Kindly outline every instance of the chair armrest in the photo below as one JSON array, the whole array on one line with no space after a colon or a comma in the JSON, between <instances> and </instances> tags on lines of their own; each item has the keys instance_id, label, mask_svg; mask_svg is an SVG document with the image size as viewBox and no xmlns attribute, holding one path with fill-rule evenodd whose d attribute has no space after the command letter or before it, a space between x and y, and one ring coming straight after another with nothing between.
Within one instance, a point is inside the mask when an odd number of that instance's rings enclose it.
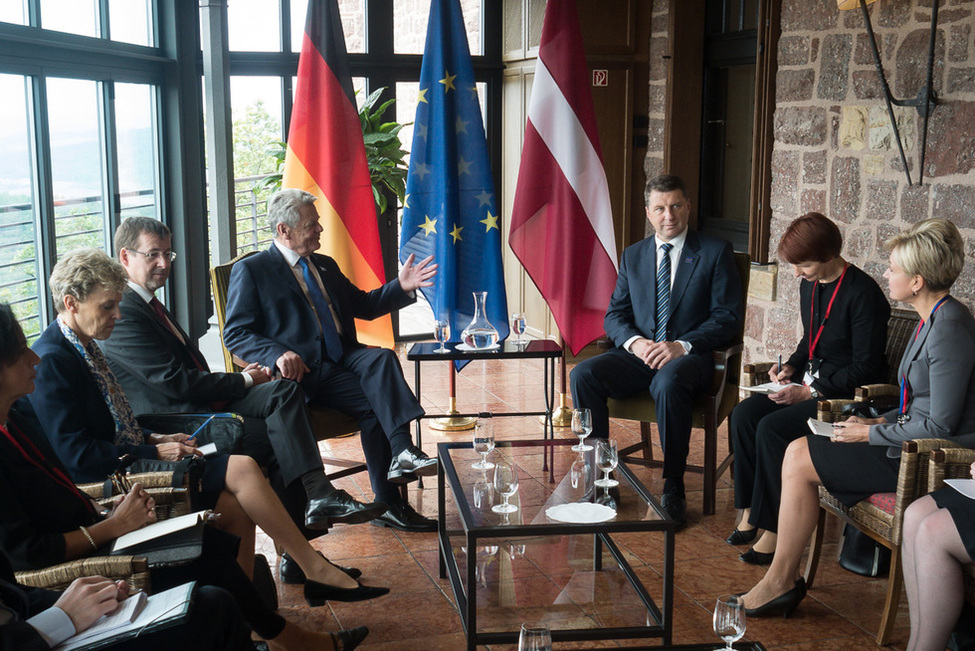
<instances>
[{"instance_id":1,"label":"chair armrest","mask_svg":"<svg viewBox=\"0 0 975 651\"><path fill-rule=\"evenodd\" d=\"M945 487L944 480L952 478L971 478L970 468L975 459L975 449L956 447L943 447L932 452L929 463L928 480L928 493Z\"/></svg>"},{"instance_id":2,"label":"chair armrest","mask_svg":"<svg viewBox=\"0 0 975 651\"><path fill-rule=\"evenodd\" d=\"M882 396L899 396L899 389L898 385L879 383L881 384L871 384L858 387L854 390L854 396L856 401L863 401Z\"/></svg>"},{"instance_id":3,"label":"chair armrest","mask_svg":"<svg viewBox=\"0 0 975 651\"><path fill-rule=\"evenodd\" d=\"M828 399L817 401L817 418L823 422L832 423L842 420L844 416L842 412L843 408L855 401L848 399L837 398L835 399Z\"/></svg>"},{"instance_id":4,"label":"chair armrest","mask_svg":"<svg viewBox=\"0 0 975 651\"><path fill-rule=\"evenodd\" d=\"M755 386L765 383L768 379L768 373L775 364L775 362L767 361L769 362L763 362L747 363L743 365L742 370L741 386Z\"/></svg>"},{"instance_id":5,"label":"chair armrest","mask_svg":"<svg viewBox=\"0 0 975 651\"><path fill-rule=\"evenodd\" d=\"M727 347L713 350L712 355L714 364L714 368L711 387L706 395L710 397L714 397L720 395L723 391L728 378L729 368L729 364L731 360L742 353L743 349L743 342L738 342Z\"/></svg>"},{"instance_id":6,"label":"chair armrest","mask_svg":"<svg viewBox=\"0 0 975 651\"><path fill-rule=\"evenodd\" d=\"M149 586L149 572L147 559L142 556L99 556L75 560L42 569L19 572L15 574L18 583L29 586L57 590L64 590L77 578L98 575L114 580L124 579L129 583L130 588L146 590Z\"/></svg>"},{"instance_id":7,"label":"chair armrest","mask_svg":"<svg viewBox=\"0 0 975 651\"><path fill-rule=\"evenodd\" d=\"M931 438L903 441L902 447L895 498L892 526L892 542L899 545L901 540L904 511L914 501L928 492L928 480L929 460L933 452L946 445L950 446L954 445L951 441L944 439L936 439Z\"/></svg>"}]
</instances>

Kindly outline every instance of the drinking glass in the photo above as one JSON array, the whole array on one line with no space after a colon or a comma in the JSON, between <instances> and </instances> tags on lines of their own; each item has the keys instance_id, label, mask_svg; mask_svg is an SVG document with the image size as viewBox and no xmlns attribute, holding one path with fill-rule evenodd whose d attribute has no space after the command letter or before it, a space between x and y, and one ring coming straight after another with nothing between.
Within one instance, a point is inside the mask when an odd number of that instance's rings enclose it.
<instances>
[{"instance_id":1,"label":"drinking glass","mask_svg":"<svg viewBox=\"0 0 975 651\"><path fill-rule=\"evenodd\" d=\"M618 481L609 478L610 472L616 468L618 464L618 456L617 443L615 440L603 439L596 440L596 462L597 468L603 472L603 477L595 481L595 485L602 487L611 487L620 485Z\"/></svg>"},{"instance_id":2,"label":"drinking glass","mask_svg":"<svg viewBox=\"0 0 975 651\"><path fill-rule=\"evenodd\" d=\"M583 481L583 485L585 488L585 480L588 474L588 466L587 466L584 454L580 453L578 456L573 462L570 468L570 481L573 489L577 489L581 478Z\"/></svg>"},{"instance_id":3,"label":"drinking glass","mask_svg":"<svg viewBox=\"0 0 975 651\"><path fill-rule=\"evenodd\" d=\"M493 488L490 482L486 478L477 481L473 486L473 503L476 509L480 509L491 505Z\"/></svg>"},{"instance_id":4,"label":"drinking glass","mask_svg":"<svg viewBox=\"0 0 975 651\"><path fill-rule=\"evenodd\" d=\"M436 320L434 323L434 337L437 342L439 342L440 347L434 351L442 354L449 352L445 347L445 343L450 340L450 325L448 320Z\"/></svg>"},{"instance_id":5,"label":"drinking glass","mask_svg":"<svg viewBox=\"0 0 975 651\"><path fill-rule=\"evenodd\" d=\"M495 440L493 430L493 426L490 419L479 419L475 425L473 436L473 446L475 451L481 455L482 459L472 464L472 468L483 470L487 470L495 467L495 465L487 460L487 456L495 447Z\"/></svg>"},{"instance_id":6,"label":"drinking glass","mask_svg":"<svg viewBox=\"0 0 975 651\"><path fill-rule=\"evenodd\" d=\"M736 595L725 595L717 598L713 619L713 626L715 633L725 641L726 645L723 651L733 651L732 643L743 637L746 628L745 613L743 599Z\"/></svg>"},{"instance_id":7,"label":"drinking glass","mask_svg":"<svg viewBox=\"0 0 975 651\"><path fill-rule=\"evenodd\" d=\"M509 498L517 492L518 488L518 473L516 468L506 463L499 463L495 466L494 481L494 489L502 495L503 503L492 507L492 511L499 513L511 513L517 511L518 507L509 503Z\"/></svg>"},{"instance_id":8,"label":"drinking glass","mask_svg":"<svg viewBox=\"0 0 975 651\"><path fill-rule=\"evenodd\" d=\"M526 330L526 318L524 313L519 312L511 314L511 329L515 335L515 343L519 345L523 344L522 336Z\"/></svg>"},{"instance_id":9,"label":"drinking glass","mask_svg":"<svg viewBox=\"0 0 975 651\"><path fill-rule=\"evenodd\" d=\"M548 627L542 624L531 625L523 624L519 638L518 651L552 651L552 646L551 633Z\"/></svg>"},{"instance_id":10,"label":"drinking glass","mask_svg":"<svg viewBox=\"0 0 975 651\"><path fill-rule=\"evenodd\" d=\"M579 444L571 447L572 451L580 452L593 450L593 447L584 443L585 439L592 431L592 423L590 409L576 409L572 411L571 428L573 432L580 440Z\"/></svg>"}]
</instances>

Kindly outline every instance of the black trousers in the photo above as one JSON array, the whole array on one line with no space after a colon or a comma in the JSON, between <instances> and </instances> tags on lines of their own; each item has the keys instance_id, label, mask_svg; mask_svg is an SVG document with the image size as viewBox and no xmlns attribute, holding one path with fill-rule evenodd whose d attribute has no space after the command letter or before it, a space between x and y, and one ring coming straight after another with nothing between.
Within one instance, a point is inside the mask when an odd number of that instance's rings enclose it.
<instances>
[{"instance_id":1,"label":"black trousers","mask_svg":"<svg viewBox=\"0 0 975 651\"><path fill-rule=\"evenodd\" d=\"M781 474L785 452L791 442L808 434L807 419L816 415L816 400L809 400L787 406L778 405L764 395L753 395L737 405L728 419L734 453L735 508L750 508L749 524L776 533L782 485Z\"/></svg>"},{"instance_id":2,"label":"black trousers","mask_svg":"<svg viewBox=\"0 0 975 651\"><path fill-rule=\"evenodd\" d=\"M637 357L621 349L616 348L579 363L570 374L573 403L576 408L590 408L593 425L592 435L598 438L608 438L609 431L607 399L611 397L615 399L626 398L648 390L654 400L664 457L663 478L683 478L688 453L693 407L697 397L710 380L714 365L709 355L690 354L673 360L658 370L651 369Z\"/></svg>"},{"instance_id":3,"label":"black trousers","mask_svg":"<svg viewBox=\"0 0 975 651\"><path fill-rule=\"evenodd\" d=\"M394 449L397 453L412 443L409 427L412 421L425 413L406 381L397 356L392 350L378 348L347 348L340 364L327 362L306 376L302 384L308 399L347 414L357 419L361 433L360 440L376 500L393 504L400 500L398 485L388 481L387 476Z\"/></svg>"}]
</instances>

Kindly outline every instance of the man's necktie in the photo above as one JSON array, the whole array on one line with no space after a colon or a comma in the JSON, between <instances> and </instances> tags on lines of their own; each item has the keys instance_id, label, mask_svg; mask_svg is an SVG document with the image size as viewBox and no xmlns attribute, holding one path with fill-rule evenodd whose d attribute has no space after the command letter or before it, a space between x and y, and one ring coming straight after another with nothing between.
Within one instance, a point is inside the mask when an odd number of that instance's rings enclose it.
<instances>
[{"instance_id":1,"label":"man's necktie","mask_svg":"<svg viewBox=\"0 0 975 651\"><path fill-rule=\"evenodd\" d=\"M657 342L666 341L667 337L667 324L669 317L669 309L671 289L671 261L669 252L672 247L671 243L665 243L660 246L661 254L656 279L656 308L655 317L656 327L653 339Z\"/></svg>"},{"instance_id":2,"label":"man's necktie","mask_svg":"<svg viewBox=\"0 0 975 651\"><path fill-rule=\"evenodd\" d=\"M154 296L149 303L160 321L166 326L183 345L188 355L199 372L210 373L209 367L204 362L194 349L184 338L179 332L174 323L168 316L164 307L160 301ZM224 411L226 406L231 402L228 400L221 400L208 403L211 409L217 412Z\"/></svg>"},{"instance_id":3,"label":"man's necktie","mask_svg":"<svg viewBox=\"0 0 975 651\"><path fill-rule=\"evenodd\" d=\"M303 278L314 307L319 319L325 343L326 353L332 361L337 362L342 358L343 353L341 341L332 314L325 297L310 269L306 258L302 257L298 259L303 273Z\"/></svg>"}]
</instances>

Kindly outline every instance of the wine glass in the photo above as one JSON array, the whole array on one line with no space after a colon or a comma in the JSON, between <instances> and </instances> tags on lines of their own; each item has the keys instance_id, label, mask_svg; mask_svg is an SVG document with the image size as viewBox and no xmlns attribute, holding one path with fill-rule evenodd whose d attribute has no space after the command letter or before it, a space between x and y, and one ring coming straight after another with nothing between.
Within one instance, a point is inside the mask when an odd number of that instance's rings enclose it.
<instances>
[{"instance_id":1,"label":"wine glass","mask_svg":"<svg viewBox=\"0 0 975 651\"><path fill-rule=\"evenodd\" d=\"M518 646L518 651L552 651L552 646L551 633L548 627L543 624L538 624L534 625L522 624Z\"/></svg>"},{"instance_id":2,"label":"wine glass","mask_svg":"<svg viewBox=\"0 0 975 651\"><path fill-rule=\"evenodd\" d=\"M611 487L620 485L618 481L609 478L609 473L615 469L618 464L618 454L617 443L615 440L603 439L596 440L596 462L597 468L603 472L603 477L595 481L595 485L602 487Z\"/></svg>"},{"instance_id":3,"label":"wine glass","mask_svg":"<svg viewBox=\"0 0 975 651\"><path fill-rule=\"evenodd\" d=\"M571 447L572 451L580 452L593 450L593 447L585 444L585 438L592 432L592 423L590 409L576 409L572 411L571 428L573 432L580 440L579 444Z\"/></svg>"},{"instance_id":4,"label":"wine glass","mask_svg":"<svg viewBox=\"0 0 975 651\"><path fill-rule=\"evenodd\" d=\"M743 637L746 628L745 611L742 597L735 595L725 595L717 598L713 619L713 626L715 633L725 641L726 645L723 651L733 651L732 643Z\"/></svg>"},{"instance_id":5,"label":"wine glass","mask_svg":"<svg viewBox=\"0 0 975 651\"><path fill-rule=\"evenodd\" d=\"M516 335L515 339L515 343L520 346L523 343L522 336L526 330L526 318L524 313L518 312L511 315L511 330Z\"/></svg>"},{"instance_id":6,"label":"wine glass","mask_svg":"<svg viewBox=\"0 0 975 651\"><path fill-rule=\"evenodd\" d=\"M577 458L573 462L570 468L570 481L573 489L578 489L580 479L582 479L584 488L585 488L585 480L588 474L588 466L585 457L583 453L579 453Z\"/></svg>"},{"instance_id":7,"label":"wine glass","mask_svg":"<svg viewBox=\"0 0 975 651\"><path fill-rule=\"evenodd\" d=\"M480 470L487 470L495 467L495 465L487 460L487 456L495 447L495 440L493 430L493 426L490 419L479 419L475 425L473 437L473 446L475 451L481 455L481 460L472 464L472 468Z\"/></svg>"},{"instance_id":8,"label":"wine glass","mask_svg":"<svg viewBox=\"0 0 975 651\"><path fill-rule=\"evenodd\" d=\"M518 488L518 473L516 468L506 463L499 463L495 466L494 481L494 489L502 495L502 504L494 505L491 510L497 513L510 513L518 510L518 507L509 503L509 498L517 492Z\"/></svg>"},{"instance_id":9,"label":"wine glass","mask_svg":"<svg viewBox=\"0 0 975 651\"><path fill-rule=\"evenodd\" d=\"M450 352L445 348L445 344L450 338L450 325L448 320L436 320L434 323L434 337L437 342L439 342L440 347L434 351L442 354Z\"/></svg>"},{"instance_id":10,"label":"wine glass","mask_svg":"<svg viewBox=\"0 0 975 651\"><path fill-rule=\"evenodd\" d=\"M490 505L492 500L493 486L486 478L482 478L473 484L473 501L475 508L480 509Z\"/></svg>"}]
</instances>

